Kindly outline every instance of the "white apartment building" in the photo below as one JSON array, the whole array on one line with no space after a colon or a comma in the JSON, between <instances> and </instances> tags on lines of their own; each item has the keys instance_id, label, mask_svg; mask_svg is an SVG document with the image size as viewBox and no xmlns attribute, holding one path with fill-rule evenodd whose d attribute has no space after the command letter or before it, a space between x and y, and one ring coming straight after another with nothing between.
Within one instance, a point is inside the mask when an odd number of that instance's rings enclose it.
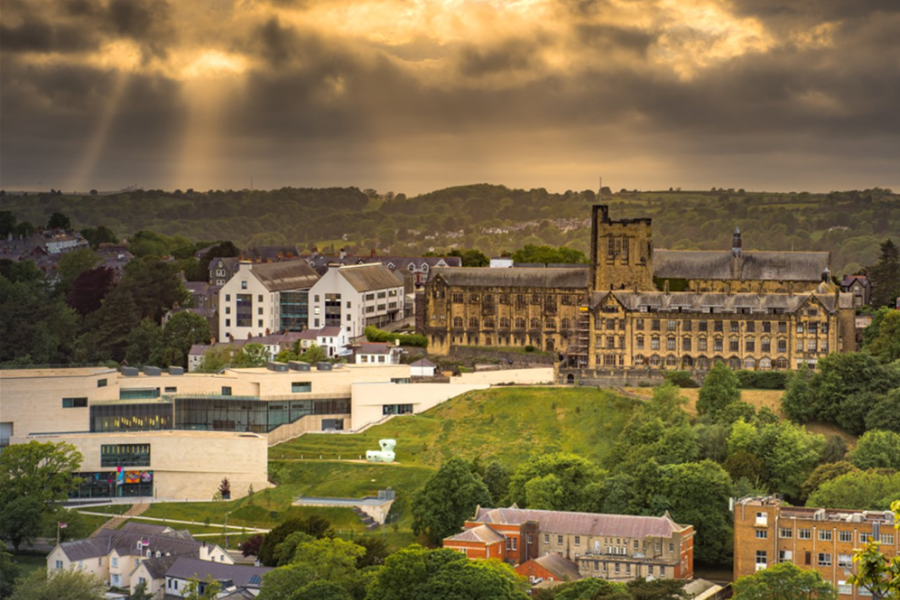
<instances>
[{"instance_id":1,"label":"white apartment building","mask_svg":"<svg viewBox=\"0 0 900 600\"><path fill-rule=\"evenodd\" d=\"M405 305L404 285L402 280L381 263L343 266L329 269L309 291L309 311L308 328L314 329L339 325L350 338L363 335L365 327L370 324L380 326L403 318Z\"/></svg>"},{"instance_id":2,"label":"white apartment building","mask_svg":"<svg viewBox=\"0 0 900 600\"><path fill-rule=\"evenodd\" d=\"M284 331L299 331L307 326L307 293L319 279L317 273L304 261L288 261L288 262L257 264L242 262L232 278L225 283L219 293L219 334L222 340L265 336Z\"/></svg>"}]
</instances>

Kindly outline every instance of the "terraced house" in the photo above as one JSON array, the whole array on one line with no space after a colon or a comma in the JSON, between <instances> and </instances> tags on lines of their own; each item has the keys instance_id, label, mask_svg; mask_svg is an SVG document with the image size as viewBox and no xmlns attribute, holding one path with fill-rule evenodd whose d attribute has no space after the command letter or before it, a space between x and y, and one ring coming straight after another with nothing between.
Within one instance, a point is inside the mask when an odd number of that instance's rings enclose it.
<instances>
[{"instance_id":1,"label":"terraced house","mask_svg":"<svg viewBox=\"0 0 900 600\"><path fill-rule=\"evenodd\" d=\"M828 252L744 252L741 232L735 228L731 251L674 251L653 249L651 219L610 220L606 205L593 206L591 265L550 265L539 267L434 269L427 288L425 328L431 353L448 355L458 346L523 348L529 346L555 354L570 380L601 370L668 369L706 370L715 362L724 362L736 369L795 369L805 364L814 369L819 359L829 353L856 350L853 295L841 291L831 278Z\"/></svg>"}]
</instances>

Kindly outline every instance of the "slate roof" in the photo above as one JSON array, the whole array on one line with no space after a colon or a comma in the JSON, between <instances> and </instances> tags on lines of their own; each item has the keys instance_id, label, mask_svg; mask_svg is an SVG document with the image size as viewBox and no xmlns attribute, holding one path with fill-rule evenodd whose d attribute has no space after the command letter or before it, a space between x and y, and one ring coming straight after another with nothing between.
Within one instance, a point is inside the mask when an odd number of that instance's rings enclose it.
<instances>
[{"instance_id":1,"label":"slate roof","mask_svg":"<svg viewBox=\"0 0 900 600\"><path fill-rule=\"evenodd\" d=\"M859 281L863 285L868 287L869 283L866 275L845 275L841 283L841 288L846 288L852 285L855 281Z\"/></svg>"},{"instance_id":2,"label":"slate roof","mask_svg":"<svg viewBox=\"0 0 900 600\"><path fill-rule=\"evenodd\" d=\"M565 581L576 581L582 578L579 572L577 565L571 561L555 553L549 553L535 559L534 561L554 575L558 579Z\"/></svg>"},{"instance_id":3,"label":"slate roof","mask_svg":"<svg viewBox=\"0 0 900 600\"><path fill-rule=\"evenodd\" d=\"M245 256L254 260L263 262L276 261L286 258L299 257L301 253L297 247L292 245L284 246L257 246L250 248L246 251Z\"/></svg>"},{"instance_id":4,"label":"slate roof","mask_svg":"<svg viewBox=\"0 0 900 600\"><path fill-rule=\"evenodd\" d=\"M155 554L158 550L163 554L199 556L199 550L203 544L197 541L186 531L175 531L168 527L129 523L117 530L103 529L94 537L61 543L60 547L71 561L83 560L109 555L114 549L121 555L137 555L137 542L143 540L150 543L139 553L144 555L148 550Z\"/></svg>"},{"instance_id":5,"label":"slate roof","mask_svg":"<svg viewBox=\"0 0 900 600\"><path fill-rule=\"evenodd\" d=\"M364 342L360 344L357 354L390 354L391 351L395 346L389 343L383 342Z\"/></svg>"},{"instance_id":6,"label":"slate roof","mask_svg":"<svg viewBox=\"0 0 900 600\"><path fill-rule=\"evenodd\" d=\"M261 579L267 573L273 570L272 568L229 564L184 557L178 557L167 571L165 575L172 578L185 579L196 577L201 580L211 577L217 581L231 581L235 586L257 588L261 587Z\"/></svg>"},{"instance_id":7,"label":"slate roof","mask_svg":"<svg viewBox=\"0 0 900 600\"><path fill-rule=\"evenodd\" d=\"M436 367L437 365L426 358L422 358L410 364L410 366L427 367Z\"/></svg>"},{"instance_id":8,"label":"slate roof","mask_svg":"<svg viewBox=\"0 0 900 600\"><path fill-rule=\"evenodd\" d=\"M753 313L763 314L775 309L788 313L792 313L801 308L812 296L826 310L833 312L838 308L847 308L852 306L852 297L848 294L842 294L811 292L796 294L772 294L736 293L732 294L718 293L674 292L668 294L661 292L610 291L612 292L593 292L591 306L596 308L610 293L629 311L639 311L643 305L655 311L665 312L670 311L695 312L737 313L742 309L746 309Z\"/></svg>"},{"instance_id":9,"label":"slate roof","mask_svg":"<svg viewBox=\"0 0 900 600\"><path fill-rule=\"evenodd\" d=\"M180 557L173 555L163 556L157 558L151 558L142 562L151 578L154 579L161 579L165 577L168 570Z\"/></svg>"},{"instance_id":10,"label":"slate roof","mask_svg":"<svg viewBox=\"0 0 900 600\"><path fill-rule=\"evenodd\" d=\"M829 264L829 252L743 252L741 258L734 259L730 251L693 251L654 250L653 257L654 276L661 278L724 280L732 279L732 264L735 259L738 266L738 280L810 281L819 281Z\"/></svg>"},{"instance_id":11,"label":"slate roof","mask_svg":"<svg viewBox=\"0 0 900 600\"><path fill-rule=\"evenodd\" d=\"M540 267L496 269L471 267L449 268L437 268L433 270L433 277L439 276L451 286L480 287L553 288L573 288L584 289L589 285L590 273L587 265L581 265L580 268L546 268Z\"/></svg>"},{"instance_id":12,"label":"slate roof","mask_svg":"<svg viewBox=\"0 0 900 600\"><path fill-rule=\"evenodd\" d=\"M308 340L315 340L321 337L336 337L340 335L341 331L341 327L337 326L328 326L318 329L306 329L298 334L297 339Z\"/></svg>"},{"instance_id":13,"label":"slate roof","mask_svg":"<svg viewBox=\"0 0 900 600\"><path fill-rule=\"evenodd\" d=\"M340 267L338 271L357 292L365 292L384 289L401 287L404 283L399 279L386 267L380 263L374 264L366 264L346 266Z\"/></svg>"},{"instance_id":14,"label":"slate roof","mask_svg":"<svg viewBox=\"0 0 900 600\"><path fill-rule=\"evenodd\" d=\"M481 524L512 524L517 525L532 521L537 522L541 533L589 535L594 536L612 536L633 538L658 537L670 537L673 533L682 531L685 527L676 523L666 514L660 517L602 514L510 508L480 508L472 521Z\"/></svg>"},{"instance_id":15,"label":"slate roof","mask_svg":"<svg viewBox=\"0 0 900 600\"><path fill-rule=\"evenodd\" d=\"M297 260L274 263L258 264L252 265L251 271L270 292L311 288L319 279L319 274L305 261Z\"/></svg>"}]
</instances>

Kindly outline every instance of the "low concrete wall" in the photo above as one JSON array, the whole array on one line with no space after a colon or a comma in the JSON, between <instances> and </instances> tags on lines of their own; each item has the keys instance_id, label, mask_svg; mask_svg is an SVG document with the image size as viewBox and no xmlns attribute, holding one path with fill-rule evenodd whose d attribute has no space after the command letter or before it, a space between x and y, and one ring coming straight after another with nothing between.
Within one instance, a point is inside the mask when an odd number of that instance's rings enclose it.
<instances>
[{"instance_id":1,"label":"low concrete wall","mask_svg":"<svg viewBox=\"0 0 900 600\"><path fill-rule=\"evenodd\" d=\"M383 405L412 405L413 414L419 414L445 401L470 391L486 389L491 386L485 382L456 382L454 377L452 383L385 384L381 383L369 384L354 384L352 388L352 422L351 429L357 430L370 423L384 419Z\"/></svg>"},{"instance_id":2,"label":"low concrete wall","mask_svg":"<svg viewBox=\"0 0 900 600\"><path fill-rule=\"evenodd\" d=\"M527 385L551 384L556 381L553 367L544 367L542 368L532 368L501 370L483 371L471 373L465 373L451 378L451 383L479 384L496 385L512 384Z\"/></svg>"},{"instance_id":3,"label":"low concrete wall","mask_svg":"<svg viewBox=\"0 0 900 600\"><path fill-rule=\"evenodd\" d=\"M642 383L653 385L665 383L666 370L641 368L625 369L570 369L560 368L555 381L560 384L601 386L602 387L625 386L623 387L636 386ZM689 371L691 378L700 385L709 371Z\"/></svg>"},{"instance_id":4,"label":"low concrete wall","mask_svg":"<svg viewBox=\"0 0 900 600\"><path fill-rule=\"evenodd\" d=\"M349 428L351 415L347 414L334 414L330 415L310 415L303 417L297 421L279 426L267 434L269 447L293 439L304 433L311 432L318 432L322 431L322 421L329 419L344 419L344 427Z\"/></svg>"},{"instance_id":5,"label":"low concrete wall","mask_svg":"<svg viewBox=\"0 0 900 600\"><path fill-rule=\"evenodd\" d=\"M554 354L536 354L511 351L500 348L493 349L486 347L452 346L449 354L451 358L475 362L494 362L498 361L504 366L509 366L515 368L528 368L538 366L545 366L552 367L554 360Z\"/></svg>"}]
</instances>

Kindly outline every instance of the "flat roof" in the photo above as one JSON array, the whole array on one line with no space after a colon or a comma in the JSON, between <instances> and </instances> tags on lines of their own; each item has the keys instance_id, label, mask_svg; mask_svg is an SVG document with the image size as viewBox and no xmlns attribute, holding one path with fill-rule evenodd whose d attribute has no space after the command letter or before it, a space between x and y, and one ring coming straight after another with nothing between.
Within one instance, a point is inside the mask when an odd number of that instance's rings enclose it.
<instances>
[{"instance_id":1,"label":"flat roof","mask_svg":"<svg viewBox=\"0 0 900 600\"><path fill-rule=\"evenodd\" d=\"M164 437L205 439L216 438L224 439L245 438L253 438L267 441L267 435L248 432L212 431L186 430L148 430L146 431L129 431L93 432L53 433L30 434L24 437L33 437L48 438L52 437L77 438L99 438L108 437L118 439L140 438L150 436L156 438Z\"/></svg>"},{"instance_id":2,"label":"flat roof","mask_svg":"<svg viewBox=\"0 0 900 600\"><path fill-rule=\"evenodd\" d=\"M105 374L118 374L117 370L107 367L85 367L69 368L61 367L63 368L9 369L0 369L0 378L8 379L21 378L71 377L84 377Z\"/></svg>"}]
</instances>

